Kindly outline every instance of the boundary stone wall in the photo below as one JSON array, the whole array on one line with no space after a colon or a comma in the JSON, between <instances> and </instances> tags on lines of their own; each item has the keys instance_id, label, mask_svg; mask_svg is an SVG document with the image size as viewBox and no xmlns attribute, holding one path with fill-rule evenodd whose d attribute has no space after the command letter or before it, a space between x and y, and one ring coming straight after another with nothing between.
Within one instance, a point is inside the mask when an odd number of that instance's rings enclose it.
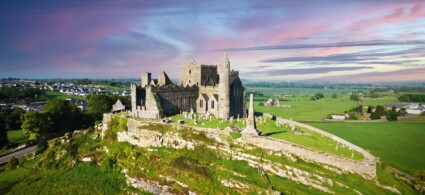
<instances>
[{"instance_id":1,"label":"boundary stone wall","mask_svg":"<svg viewBox=\"0 0 425 195\"><path fill-rule=\"evenodd\" d=\"M362 148L347 141L339 137L322 130L312 126L294 121L278 117L276 117L276 122L288 124L297 126L313 131L328 137L343 144L348 147L362 154L367 162L370 163L376 163L376 157L371 154L367 151ZM262 114L267 117L271 118L274 117L270 114L266 113Z\"/></svg>"}]
</instances>

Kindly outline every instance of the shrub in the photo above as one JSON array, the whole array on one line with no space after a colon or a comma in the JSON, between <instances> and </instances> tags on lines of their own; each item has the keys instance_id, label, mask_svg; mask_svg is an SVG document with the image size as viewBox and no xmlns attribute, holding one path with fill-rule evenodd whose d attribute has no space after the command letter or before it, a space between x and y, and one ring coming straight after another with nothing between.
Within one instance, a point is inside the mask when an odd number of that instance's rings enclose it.
<instances>
[{"instance_id":1,"label":"shrub","mask_svg":"<svg viewBox=\"0 0 425 195\"><path fill-rule=\"evenodd\" d=\"M311 98L311 100L315 100L320 99L324 97L323 93L315 93Z\"/></svg>"},{"instance_id":2,"label":"shrub","mask_svg":"<svg viewBox=\"0 0 425 195\"><path fill-rule=\"evenodd\" d=\"M117 159L114 157L109 156L103 160L100 166L101 171L103 172L120 171L120 168L117 163Z\"/></svg>"},{"instance_id":3,"label":"shrub","mask_svg":"<svg viewBox=\"0 0 425 195\"><path fill-rule=\"evenodd\" d=\"M387 117L386 117L388 121L397 121L398 120L397 116L398 118L398 112L394 111L390 111L392 112L388 113Z\"/></svg>"},{"instance_id":4,"label":"shrub","mask_svg":"<svg viewBox=\"0 0 425 195\"><path fill-rule=\"evenodd\" d=\"M373 112L370 116L371 119L373 120L377 120L381 119L381 115L379 113L375 112Z\"/></svg>"},{"instance_id":5,"label":"shrub","mask_svg":"<svg viewBox=\"0 0 425 195\"><path fill-rule=\"evenodd\" d=\"M48 147L48 144L46 140L40 140L37 144L37 148L35 152L36 155L43 153Z\"/></svg>"},{"instance_id":6,"label":"shrub","mask_svg":"<svg viewBox=\"0 0 425 195\"><path fill-rule=\"evenodd\" d=\"M13 158L9 159L8 163L6 165L6 170L12 170L18 167L19 166L19 162L18 159L15 158L15 157L11 157Z\"/></svg>"},{"instance_id":7,"label":"shrub","mask_svg":"<svg viewBox=\"0 0 425 195\"><path fill-rule=\"evenodd\" d=\"M417 171L416 171L415 175L415 179L418 181L425 181L425 170L419 170Z\"/></svg>"},{"instance_id":8,"label":"shrub","mask_svg":"<svg viewBox=\"0 0 425 195\"><path fill-rule=\"evenodd\" d=\"M350 114L348 118L346 119L351 120L356 120L359 118L354 114Z\"/></svg>"}]
</instances>

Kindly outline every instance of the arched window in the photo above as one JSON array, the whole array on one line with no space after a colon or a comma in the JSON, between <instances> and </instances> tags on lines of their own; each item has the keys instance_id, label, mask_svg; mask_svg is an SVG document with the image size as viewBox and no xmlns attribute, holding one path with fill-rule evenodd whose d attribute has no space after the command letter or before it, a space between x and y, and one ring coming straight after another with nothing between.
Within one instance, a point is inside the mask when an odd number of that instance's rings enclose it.
<instances>
[{"instance_id":1,"label":"arched window","mask_svg":"<svg viewBox=\"0 0 425 195\"><path fill-rule=\"evenodd\" d=\"M200 108L204 107L203 106L203 100L200 100Z\"/></svg>"},{"instance_id":2,"label":"arched window","mask_svg":"<svg viewBox=\"0 0 425 195\"><path fill-rule=\"evenodd\" d=\"M189 74L191 74L191 70L189 68Z\"/></svg>"},{"instance_id":3,"label":"arched window","mask_svg":"<svg viewBox=\"0 0 425 195\"><path fill-rule=\"evenodd\" d=\"M211 108L214 109L214 100L212 100L211 103Z\"/></svg>"}]
</instances>

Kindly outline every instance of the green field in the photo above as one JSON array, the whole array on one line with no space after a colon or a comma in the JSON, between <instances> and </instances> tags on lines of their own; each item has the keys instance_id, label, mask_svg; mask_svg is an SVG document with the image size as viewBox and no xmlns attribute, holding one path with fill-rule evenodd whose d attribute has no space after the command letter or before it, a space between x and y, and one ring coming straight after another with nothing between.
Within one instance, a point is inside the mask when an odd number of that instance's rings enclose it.
<instances>
[{"instance_id":1,"label":"green field","mask_svg":"<svg viewBox=\"0 0 425 195\"><path fill-rule=\"evenodd\" d=\"M74 98L82 100L86 100L87 98L82 96L70 95L65 94L60 92L54 91L48 91L47 90L46 95L49 99L49 100L56 99L61 99Z\"/></svg>"},{"instance_id":2,"label":"green field","mask_svg":"<svg viewBox=\"0 0 425 195\"><path fill-rule=\"evenodd\" d=\"M314 101L310 99L313 93L294 93L296 94L287 95L284 97L279 98L281 107L267 107L259 105L264 101L255 101L255 110L259 112L270 113L274 114L277 116L285 118L302 121L315 120L320 120L321 118L325 118L329 114L336 113L341 114L355 107L357 102L352 101L349 94L337 94L337 98L332 98L332 93L324 94L324 98ZM382 105L394 103L398 103L399 101L393 98L385 97L386 98L369 99L365 99L360 103L364 106L372 105L374 106L378 105ZM257 98L260 99L265 99L263 98Z\"/></svg>"},{"instance_id":3,"label":"green field","mask_svg":"<svg viewBox=\"0 0 425 195\"><path fill-rule=\"evenodd\" d=\"M425 169L425 122L402 122L388 122L366 123L311 123L309 124L329 132L349 141L369 151L374 155L378 157L386 164L393 166L398 169L412 174L418 170Z\"/></svg>"},{"instance_id":4,"label":"green field","mask_svg":"<svg viewBox=\"0 0 425 195\"><path fill-rule=\"evenodd\" d=\"M28 138L28 136L24 135L22 130L20 129L18 130L10 130L7 132L8 136L9 143L10 145L17 144L21 143L27 140Z\"/></svg>"}]
</instances>

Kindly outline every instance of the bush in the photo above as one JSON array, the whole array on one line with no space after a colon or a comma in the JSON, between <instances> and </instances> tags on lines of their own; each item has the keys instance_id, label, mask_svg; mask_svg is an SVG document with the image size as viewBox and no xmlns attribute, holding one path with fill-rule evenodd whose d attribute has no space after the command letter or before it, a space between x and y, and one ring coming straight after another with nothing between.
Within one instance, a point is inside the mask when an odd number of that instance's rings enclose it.
<instances>
[{"instance_id":1,"label":"bush","mask_svg":"<svg viewBox=\"0 0 425 195\"><path fill-rule=\"evenodd\" d=\"M37 148L35 152L36 155L43 153L48 147L48 144L46 140L40 140L37 144Z\"/></svg>"},{"instance_id":2,"label":"bush","mask_svg":"<svg viewBox=\"0 0 425 195\"><path fill-rule=\"evenodd\" d=\"M113 157L108 156L110 157L105 158L102 162L100 166L101 171L104 172L109 172L114 171L119 172L120 170L120 168L117 163L117 158Z\"/></svg>"},{"instance_id":3,"label":"bush","mask_svg":"<svg viewBox=\"0 0 425 195\"><path fill-rule=\"evenodd\" d=\"M9 159L8 163L7 163L5 168L7 169L5 170L11 170L15 169L19 166L19 162L18 159L15 158L15 157L11 157L13 158Z\"/></svg>"},{"instance_id":4,"label":"bush","mask_svg":"<svg viewBox=\"0 0 425 195\"><path fill-rule=\"evenodd\" d=\"M388 121L397 121L398 120L397 116L398 118L398 112L394 111L390 111L392 112L388 113L387 117L386 117Z\"/></svg>"},{"instance_id":5,"label":"bush","mask_svg":"<svg viewBox=\"0 0 425 195\"><path fill-rule=\"evenodd\" d=\"M375 112L373 112L370 116L371 119L373 120L377 120L381 119L381 115L379 113Z\"/></svg>"},{"instance_id":6,"label":"bush","mask_svg":"<svg viewBox=\"0 0 425 195\"><path fill-rule=\"evenodd\" d=\"M350 114L348 118L346 119L349 120L356 120L359 118L354 114Z\"/></svg>"},{"instance_id":7,"label":"bush","mask_svg":"<svg viewBox=\"0 0 425 195\"><path fill-rule=\"evenodd\" d=\"M311 98L311 100L315 100L320 99L324 97L323 93L315 93Z\"/></svg>"},{"instance_id":8,"label":"bush","mask_svg":"<svg viewBox=\"0 0 425 195\"><path fill-rule=\"evenodd\" d=\"M418 181L425 181L425 170L420 170L416 172L415 175L415 179Z\"/></svg>"}]
</instances>

